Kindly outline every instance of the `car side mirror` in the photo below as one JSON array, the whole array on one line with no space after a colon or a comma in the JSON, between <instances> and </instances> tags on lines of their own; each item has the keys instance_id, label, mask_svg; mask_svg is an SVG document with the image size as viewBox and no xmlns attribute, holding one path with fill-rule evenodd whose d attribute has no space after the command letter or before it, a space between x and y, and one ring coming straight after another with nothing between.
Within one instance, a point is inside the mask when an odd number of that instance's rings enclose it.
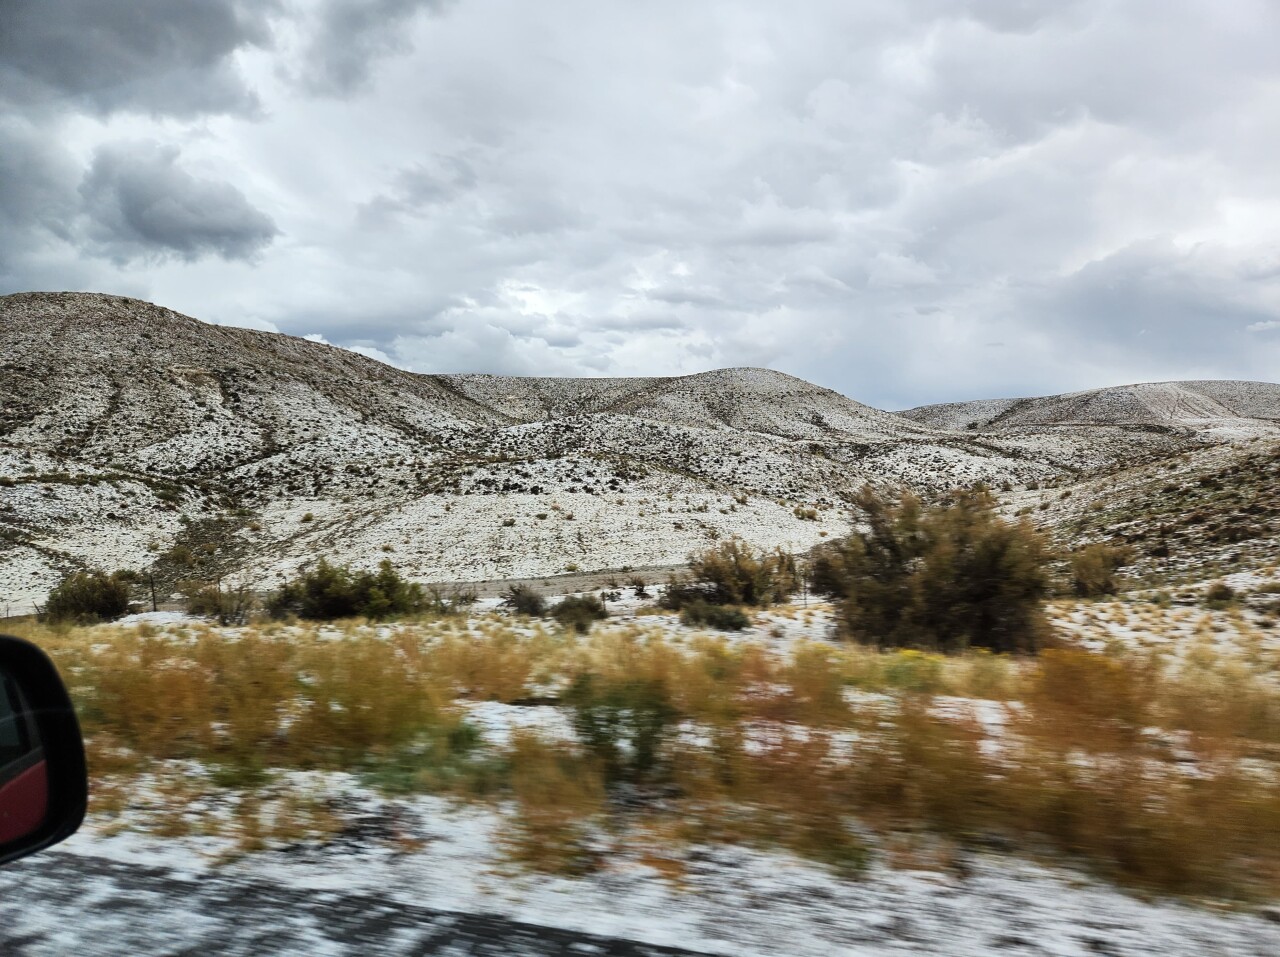
<instances>
[{"instance_id":1,"label":"car side mirror","mask_svg":"<svg viewBox=\"0 0 1280 957\"><path fill-rule=\"evenodd\" d=\"M82 736L69 696L53 664L39 647L21 639L0 635L0 866L68 838L79 827L87 807L87 777Z\"/></svg>"}]
</instances>

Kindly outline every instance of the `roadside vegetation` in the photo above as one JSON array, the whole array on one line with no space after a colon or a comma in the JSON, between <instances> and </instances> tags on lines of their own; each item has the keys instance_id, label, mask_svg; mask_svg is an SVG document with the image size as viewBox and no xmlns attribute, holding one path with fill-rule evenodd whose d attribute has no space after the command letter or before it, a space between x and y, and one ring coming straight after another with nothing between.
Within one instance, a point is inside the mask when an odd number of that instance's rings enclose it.
<instances>
[{"instance_id":1,"label":"roadside vegetation","mask_svg":"<svg viewBox=\"0 0 1280 957\"><path fill-rule=\"evenodd\" d=\"M332 837L343 829L343 810L318 794L285 787L290 771L347 771L390 794L432 793L491 803L509 815L508 850L523 866L572 874L605 867L613 842L647 842L675 879L686 848L710 841L784 847L849 874L904 842L950 859L992 846L1077 862L1123 884L1179 893L1263 896L1280 891L1280 701L1275 648L1247 636L1235 651L1214 643L1219 616L1240 613L1147 606L1138 611L1154 637L1192 613L1202 617L1180 658L1160 644L1048 649L1036 657L1000 655L977 647L955 654L796 639L787 648L636 621L598 624L587 633L552 620L442 615L378 626L356 618L334 624L265 622L234 629L206 625L69 628L32 625L30 635L55 654L72 687L89 741L95 814L168 835L220 833L234 836L244 851ZM567 714L571 735L517 728L505 743L488 743L466 714L485 701ZM1102 615L1108 606L1059 598L1051 613ZM782 622L802 612L784 604L769 613ZM136 808L139 781L147 782L145 808ZM802 614L839 615L825 605Z\"/></svg>"},{"instance_id":2,"label":"roadside vegetation","mask_svg":"<svg viewBox=\"0 0 1280 957\"><path fill-rule=\"evenodd\" d=\"M333 620L358 616L374 619L383 619L423 612L429 600L422 586L405 580L385 558L375 572L359 571L343 566L335 566L322 558L315 567L287 583L269 598L265 609L274 618L294 617L312 620Z\"/></svg>"},{"instance_id":3,"label":"roadside vegetation","mask_svg":"<svg viewBox=\"0 0 1280 957\"><path fill-rule=\"evenodd\" d=\"M990 494L976 488L932 505L863 493L864 529L820 549L806 568L784 552L760 552L733 538L691 556L689 572L668 582L644 613L611 622L606 605L619 594L569 596L551 604L531 587L512 586L496 614L460 614L474 596L443 596L403 580L388 561L369 573L320 562L267 600L263 615L233 589L191 585L188 601L222 624L75 627L72 613L29 628L67 674L87 733L97 816L164 835L228 834L244 852L334 838L344 830L344 809L319 791L298 791L294 772L346 772L387 795L433 794L489 803L509 816L504 843L512 859L534 869L577 875L608 866L610 847L643 845L663 872L679 880L688 848L717 841L784 848L852 876L875 855L958 866L966 852L1014 848L1034 857L1077 863L1122 884L1178 894L1267 898L1280 890L1280 646L1266 635L1278 615L1276 580L1245 596L1221 581L1196 594L1107 601L1129 552L1109 545L1085 546L1068 555L1055 589L1051 549L1029 524L999 519ZM512 721L507 733L490 740L469 716L474 708L495 706ZM115 579L68 579L68 596L110 594ZM803 609L788 600L807 585L829 601Z\"/></svg>"},{"instance_id":4,"label":"roadside vegetation","mask_svg":"<svg viewBox=\"0 0 1280 957\"><path fill-rule=\"evenodd\" d=\"M801 571L794 556L779 550L757 551L740 539L732 538L691 556L689 570L686 574L670 577L660 600L660 607L681 612L681 621L688 626L704 626L723 631L741 631L750 623L743 606L765 608L786 601L801 588Z\"/></svg>"},{"instance_id":5,"label":"roadside vegetation","mask_svg":"<svg viewBox=\"0 0 1280 957\"><path fill-rule=\"evenodd\" d=\"M91 624L109 621L122 617L129 612L131 587L135 579L131 573L122 570L109 574L99 570L76 571L62 580L50 593L42 613L49 621L79 624Z\"/></svg>"},{"instance_id":6,"label":"roadside vegetation","mask_svg":"<svg viewBox=\"0 0 1280 957\"><path fill-rule=\"evenodd\" d=\"M975 647L1003 653L1037 651L1049 637L1042 606L1050 587L1047 543L1028 521L1007 522L995 513L995 498L982 487L956 493L940 505L928 507L910 493L893 502L865 489L856 500L870 527L817 550L811 576L814 591L836 600L842 636L881 648L904 647L952 653Z\"/></svg>"}]
</instances>

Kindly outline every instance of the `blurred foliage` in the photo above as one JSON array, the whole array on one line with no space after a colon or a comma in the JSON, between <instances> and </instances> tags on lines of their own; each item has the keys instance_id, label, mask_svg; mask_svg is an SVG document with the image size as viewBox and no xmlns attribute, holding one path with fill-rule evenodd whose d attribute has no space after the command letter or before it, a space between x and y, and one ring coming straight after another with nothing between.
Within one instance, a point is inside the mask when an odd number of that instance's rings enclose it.
<instances>
[{"instance_id":1,"label":"blurred foliage","mask_svg":"<svg viewBox=\"0 0 1280 957\"><path fill-rule=\"evenodd\" d=\"M27 625L24 632L51 652L69 684L88 740L96 815L127 809L137 774L158 782L155 802L129 812L160 834L183 834L202 824L188 810L202 790L227 789L235 796L235 818L207 826L238 828L245 850L341 829L340 814L320 802L282 803L272 782L282 769L348 770L392 794L425 791L500 802L510 815L507 851L525 867L577 874L602 866L611 847L641 827L663 835L665 860L679 859L679 842L731 841L788 849L852 874L894 834L934 834L964 850L1002 845L1079 862L1118 882L1163 891L1266 897L1280 891L1280 693L1273 680L1276 655L1259 641L1234 654L1219 647L1208 614L1176 664L1160 649L1109 653L1050 648L1035 658L1007 657L982 650L947 656L926 651L796 640L781 654L759 643L708 636L670 636L636 621L596 628L587 634L499 617L443 617L377 628L355 621L332 625L261 623L229 631L206 625L69 628ZM488 743L465 717L470 702L488 700L547 707L546 689L553 689L574 730L566 740L520 731ZM1146 616L1176 615L1144 605Z\"/></svg>"},{"instance_id":2,"label":"blurred foliage","mask_svg":"<svg viewBox=\"0 0 1280 957\"><path fill-rule=\"evenodd\" d=\"M1073 594L1082 597L1095 597L1114 594L1118 591L1117 572L1131 560L1132 550L1128 547L1094 543L1076 550L1070 554L1070 567Z\"/></svg>"},{"instance_id":3,"label":"blurred foliage","mask_svg":"<svg viewBox=\"0 0 1280 957\"><path fill-rule=\"evenodd\" d=\"M721 631L742 631L750 625L750 618L739 608L712 604L699 598L682 603L680 619L683 624L694 627L704 625Z\"/></svg>"},{"instance_id":4,"label":"blurred foliage","mask_svg":"<svg viewBox=\"0 0 1280 957\"><path fill-rule=\"evenodd\" d=\"M608 678L592 673L578 674L562 699L572 712L574 729L580 741L597 760L605 781L610 784L626 781L635 783L653 780L658 770L660 749L670 732L677 713L664 682L656 678Z\"/></svg>"}]
</instances>

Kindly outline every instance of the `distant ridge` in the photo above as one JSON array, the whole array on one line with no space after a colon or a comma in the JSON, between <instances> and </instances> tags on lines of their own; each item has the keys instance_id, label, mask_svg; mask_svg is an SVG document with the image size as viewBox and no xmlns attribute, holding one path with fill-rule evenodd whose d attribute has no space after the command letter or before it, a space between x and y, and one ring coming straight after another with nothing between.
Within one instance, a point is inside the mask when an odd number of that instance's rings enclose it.
<instances>
[{"instance_id":1,"label":"distant ridge","mask_svg":"<svg viewBox=\"0 0 1280 957\"><path fill-rule=\"evenodd\" d=\"M986 430L1041 426L1080 425L1164 425L1208 429L1280 421L1280 384L1232 380L1195 380L1132 384L1036 398L996 399L922 406L897 413L933 428L956 430Z\"/></svg>"},{"instance_id":2,"label":"distant ridge","mask_svg":"<svg viewBox=\"0 0 1280 957\"><path fill-rule=\"evenodd\" d=\"M780 372L759 368L730 368L676 377L596 378L550 378L485 375L441 375L432 377L483 405L523 423L581 415L624 415L702 428L728 428L768 433L798 439L823 439L834 433L880 437L924 433L894 414L872 408L833 391Z\"/></svg>"}]
</instances>

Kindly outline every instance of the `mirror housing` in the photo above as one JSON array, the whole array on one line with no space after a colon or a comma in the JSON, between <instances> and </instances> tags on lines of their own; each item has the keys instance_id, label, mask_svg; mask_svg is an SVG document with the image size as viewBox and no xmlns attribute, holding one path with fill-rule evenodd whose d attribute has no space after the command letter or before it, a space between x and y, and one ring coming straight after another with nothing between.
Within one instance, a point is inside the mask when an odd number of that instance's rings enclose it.
<instances>
[{"instance_id":1,"label":"mirror housing","mask_svg":"<svg viewBox=\"0 0 1280 957\"><path fill-rule=\"evenodd\" d=\"M0 865L39 851L72 835L82 822L87 806L87 778L83 739L68 693L51 660L36 646L22 639L0 635Z\"/></svg>"}]
</instances>

